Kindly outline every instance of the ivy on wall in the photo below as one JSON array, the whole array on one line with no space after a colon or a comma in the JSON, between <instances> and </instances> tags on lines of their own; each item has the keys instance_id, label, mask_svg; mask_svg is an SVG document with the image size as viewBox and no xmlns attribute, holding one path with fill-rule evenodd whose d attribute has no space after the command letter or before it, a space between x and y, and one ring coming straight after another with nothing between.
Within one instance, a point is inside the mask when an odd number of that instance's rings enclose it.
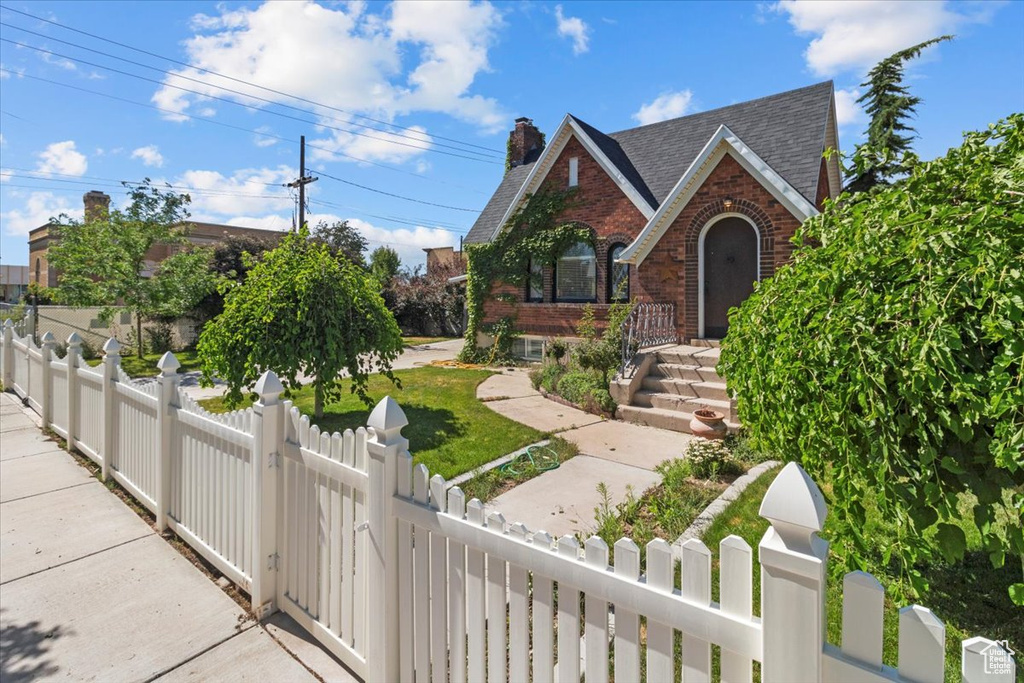
<instances>
[{"instance_id":1,"label":"ivy on wall","mask_svg":"<svg viewBox=\"0 0 1024 683\"><path fill-rule=\"evenodd\" d=\"M573 222L558 224L558 217L568 208L575 206L576 187L565 190L544 189L528 198L525 204L513 214L495 239L489 243L466 245L467 283L466 306L468 319L465 336L466 343L460 356L465 362L480 358L480 350L477 343L478 332L483 332L484 303L491 294L495 283L500 281L513 286L525 287L531 258L551 266L569 246L580 241L592 242L591 229L583 224ZM509 328L509 321L503 324Z\"/></svg>"}]
</instances>

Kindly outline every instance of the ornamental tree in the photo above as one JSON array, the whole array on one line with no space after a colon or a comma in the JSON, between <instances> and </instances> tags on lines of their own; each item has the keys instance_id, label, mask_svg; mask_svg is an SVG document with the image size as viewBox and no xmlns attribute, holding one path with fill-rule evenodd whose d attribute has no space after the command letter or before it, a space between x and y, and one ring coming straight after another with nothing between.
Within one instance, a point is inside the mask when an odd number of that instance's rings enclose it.
<instances>
[{"instance_id":1,"label":"ornamental tree","mask_svg":"<svg viewBox=\"0 0 1024 683\"><path fill-rule=\"evenodd\" d=\"M209 253L205 250L183 248L161 262L154 272L149 272L145 256L156 243L185 245L186 241L189 195L160 191L147 181L131 189L129 207L83 222L62 215L52 221L51 230L56 238L48 253L49 264L60 272L55 295L59 302L74 306L106 306L101 316L108 321L113 316L114 306L120 302L135 315L138 357L143 356L142 321L147 318L176 318L190 311L215 287L215 280L208 271Z\"/></svg>"},{"instance_id":2,"label":"ornamental tree","mask_svg":"<svg viewBox=\"0 0 1024 683\"><path fill-rule=\"evenodd\" d=\"M199 339L198 352L203 362L203 382L211 386L214 376L228 383L227 402L233 405L241 402L244 388L251 387L265 370L274 370L290 390L300 387L300 375L313 379L316 417L322 417L324 404L341 397L339 378L344 370L352 379L352 390L369 406L373 404L367 393L368 374L378 371L397 383L390 368L402 349L401 333L393 317L384 304L375 281L364 270L345 258L337 259L328 245L310 238L307 228L287 235L278 247L264 253L260 262L250 261L246 280L227 288L223 313L207 323Z\"/></svg>"},{"instance_id":3,"label":"ornamental tree","mask_svg":"<svg viewBox=\"0 0 1024 683\"><path fill-rule=\"evenodd\" d=\"M886 184L907 171L912 162L910 157L913 128L906 121L914 115L921 98L911 95L908 87L903 84L904 67L907 62L918 57L923 50L935 44L953 39L952 35L944 35L897 52L882 60L869 71L866 81L860 85L868 89L857 101L871 118L866 132L868 142L855 146L851 168L846 171L850 177L846 190L859 193L880 184Z\"/></svg>"},{"instance_id":4,"label":"ornamental tree","mask_svg":"<svg viewBox=\"0 0 1024 683\"><path fill-rule=\"evenodd\" d=\"M1024 565L1024 229L1024 115L1016 114L982 132L970 133L942 159L916 165L905 179L869 194L844 195L802 226L794 239L797 246L792 263L780 269L730 316L730 330L722 345L720 366L738 403L740 418L758 444L802 465L832 487L830 507L842 522L843 536L853 538L852 557L856 565L873 552L900 561L913 588L925 587L913 565L937 556L953 563L965 555L964 506L970 506L983 549L997 567L1008 557ZM865 529L869 506L896 528L898 540L885 549L876 548ZM1010 589L1014 601L1024 604L1024 582Z\"/></svg>"}]
</instances>

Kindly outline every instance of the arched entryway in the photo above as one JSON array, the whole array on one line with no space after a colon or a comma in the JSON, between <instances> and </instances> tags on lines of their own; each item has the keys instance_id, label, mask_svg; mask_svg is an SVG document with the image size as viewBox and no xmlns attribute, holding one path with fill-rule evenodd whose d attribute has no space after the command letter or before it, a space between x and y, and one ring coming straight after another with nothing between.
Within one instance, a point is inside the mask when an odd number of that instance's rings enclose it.
<instances>
[{"instance_id":1,"label":"arched entryway","mask_svg":"<svg viewBox=\"0 0 1024 683\"><path fill-rule=\"evenodd\" d=\"M738 214L718 215L707 223L699 235L699 336L703 338L722 339L728 330L728 310L744 301L753 291L753 283L759 279L759 235L756 225L745 216Z\"/></svg>"}]
</instances>

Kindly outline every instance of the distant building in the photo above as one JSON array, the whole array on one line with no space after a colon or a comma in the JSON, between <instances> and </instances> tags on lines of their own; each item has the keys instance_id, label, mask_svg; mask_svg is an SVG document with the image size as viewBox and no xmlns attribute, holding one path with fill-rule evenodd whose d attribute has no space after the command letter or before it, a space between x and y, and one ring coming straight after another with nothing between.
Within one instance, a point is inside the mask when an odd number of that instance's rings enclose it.
<instances>
[{"instance_id":1,"label":"distant building","mask_svg":"<svg viewBox=\"0 0 1024 683\"><path fill-rule=\"evenodd\" d=\"M455 251L453 247L442 247L438 248L424 248L423 251L426 252L426 274L431 275L435 273L439 273L450 277L465 273L465 262L461 251Z\"/></svg>"},{"instance_id":2,"label":"distant building","mask_svg":"<svg viewBox=\"0 0 1024 683\"><path fill-rule=\"evenodd\" d=\"M29 280L29 267L24 265L0 265L0 301L5 302L16 302L20 300L27 291Z\"/></svg>"},{"instance_id":3,"label":"distant building","mask_svg":"<svg viewBox=\"0 0 1024 683\"><path fill-rule=\"evenodd\" d=\"M208 246L217 244L229 237L255 237L261 239L277 241L282 238L285 233L277 231L227 225L190 221L186 221L189 228L186 238L194 245ZM34 282L46 287L56 287L58 283L58 274L56 270L49 268L47 257L48 251L56 238L50 234L51 223L32 230L29 234L29 281ZM110 197L103 192L89 191L83 197L86 222L102 219L109 210ZM144 274L151 274L159 263L182 248L180 244L156 243L147 253Z\"/></svg>"}]
</instances>

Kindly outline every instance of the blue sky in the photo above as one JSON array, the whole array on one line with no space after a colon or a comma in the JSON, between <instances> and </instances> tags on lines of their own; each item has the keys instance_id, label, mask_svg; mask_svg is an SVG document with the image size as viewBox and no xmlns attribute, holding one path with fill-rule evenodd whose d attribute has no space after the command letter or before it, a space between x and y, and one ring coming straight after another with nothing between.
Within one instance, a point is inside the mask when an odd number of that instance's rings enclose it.
<instances>
[{"instance_id":1,"label":"blue sky","mask_svg":"<svg viewBox=\"0 0 1024 683\"><path fill-rule=\"evenodd\" d=\"M865 118L853 102L867 69L882 56L942 33L955 33L957 40L932 49L907 72L912 91L924 99L918 113L916 152L932 159L958 143L964 130L977 129L1024 107L1024 2L653 2L363 3L63 2L0 0L0 262L27 264L27 232L62 211L81 216L81 195L92 188L106 191L119 206L126 195L119 182L151 178L191 193L193 219L285 230L291 223L295 203L283 184L297 176L299 135L307 137L307 165L321 179L310 186L309 221L350 219L375 247L390 243L409 265L423 262L422 247L457 245L502 177L505 142L515 117L527 115L550 134L568 111L607 133L833 79L837 88L841 145L849 151L864 129Z\"/></svg>"}]
</instances>

